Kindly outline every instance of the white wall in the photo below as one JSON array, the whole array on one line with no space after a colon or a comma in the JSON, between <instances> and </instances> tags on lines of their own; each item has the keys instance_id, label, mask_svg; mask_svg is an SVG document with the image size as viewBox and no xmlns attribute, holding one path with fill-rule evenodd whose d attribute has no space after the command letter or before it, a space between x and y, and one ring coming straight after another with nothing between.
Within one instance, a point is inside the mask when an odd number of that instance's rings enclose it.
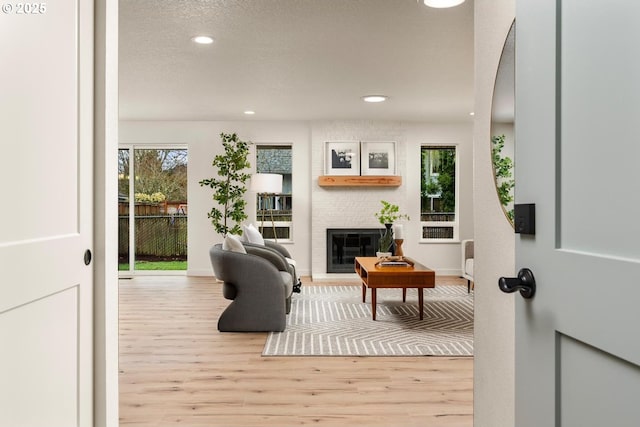
<instances>
[{"instance_id":1,"label":"white wall","mask_svg":"<svg viewBox=\"0 0 640 427\"><path fill-rule=\"evenodd\" d=\"M94 190L94 315L93 319L94 335L94 427L116 426L119 422L119 405L118 296L117 258L115 254L118 249L117 233L118 227L118 218L113 202L117 196L117 158L114 154L117 148L118 140L118 2L103 0L95 1L94 21L95 19L94 98Z\"/></svg>"},{"instance_id":2,"label":"white wall","mask_svg":"<svg viewBox=\"0 0 640 427\"><path fill-rule=\"evenodd\" d=\"M514 321L514 296L500 293L497 284L499 276L513 276L515 267L515 242L513 229L502 211L495 188L490 152L491 122L491 110L494 81L503 45L515 15L514 0L475 0L475 114L474 137L474 208L475 254L474 277L475 281L474 340L474 427L511 427L515 426L514 411Z\"/></svg>"},{"instance_id":3,"label":"white wall","mask_svg":"<svg viewBox=\"0 0 640 427\"><path fill-rule=\"evenodd\" d=\"M189 224L188 229L188 275L212 275L207 249L213 244L220 242L221 238L215 234L206 214L212 206L211 191L198 185L201 179L214 176L215 172L211 166L212 158L223 151L219 136L221 132L235 132L243 139L258 143L280 142L293 144L293 208L294 222L292 243L285 243L297 262L300 273L318 279L326 278L326 228L330 226L371 228L380 227L374 215L380 208L380 199L396 202L411 216L411 220L405 223L405 253L435 270L439 274L460 274L460 242L440 244L419 244L419 198L420 144L454 144L458 147L460 174L460 239L470 238L473 234L472 165L472 128L470 119L468 123L446 124L364 121L291 122L273 121L200 122L140 121L120 121L120 144L186 144L189 150L188 183ZM317 177L324 174L324 142L341 140L366 141L396 141L398 173L403 176L403 185L397 188L322 188L317 185ZM255 218L255 203L251 194L247 193L249 218Z\"/></svg>"}]
</instances>

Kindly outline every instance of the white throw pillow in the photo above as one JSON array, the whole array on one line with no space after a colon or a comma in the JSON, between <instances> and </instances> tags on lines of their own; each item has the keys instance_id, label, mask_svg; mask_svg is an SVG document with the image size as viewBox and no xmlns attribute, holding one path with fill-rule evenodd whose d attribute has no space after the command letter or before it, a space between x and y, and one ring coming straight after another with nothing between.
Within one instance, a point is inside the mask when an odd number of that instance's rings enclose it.
<instances>
[{"instance_id":1,"label":"white throw pillow","mask_svg":"<svg viewBox=\"0 0 640 427\"><path fill-rule=\"evenodd\" d=\"M243 245L238 236L233 235L228 233L222 244L222 249L235 252L246 254L247 253Z\"/></svg>"},{"instance_id":2,"label":"white throw pillow","mask_svg":"<svg viewBox=\"0 0 640 427\"><path fill-rule=\"evenodd\" d=\"M258 230L252 223L248 225L243 225L243 231L246 238L249 243L258 244L264 246L264 239Z\"/></svg>"}]
</instances>

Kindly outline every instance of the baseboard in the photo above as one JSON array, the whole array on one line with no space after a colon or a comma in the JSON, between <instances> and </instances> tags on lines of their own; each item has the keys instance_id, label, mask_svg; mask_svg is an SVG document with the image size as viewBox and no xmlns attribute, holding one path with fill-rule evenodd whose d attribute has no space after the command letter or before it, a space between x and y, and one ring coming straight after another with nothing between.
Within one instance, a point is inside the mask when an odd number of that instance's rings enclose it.
<instances>
[{"instance_id":1,"label":"baseboard","mask_svg":"<svg viewBox=\"0 0 640 427\"><path fill-rule=\"evenodd\" d=\"M323 273L311 275L309 271L303 271L298 275L303 278L309 277L314 281L349 280L359 279L355 273ZM214 273L209 269L187 269L187 276L202 277L212 277ZM445 276L456 276L461 277L461 270L455 269L446 269L442 270L436 270L436 275Z\"/></svg>"},{"instance_id":2,"label":"baseboard","mask_svg":"<svg viewBox=\"0 0 640 427\"><path fill-rule=\"evenodd\" d=\"M211 269L187 269L187 276L206 277L213 277L213 273Z\"/></svg>"},{"instance_id":3,"label":"baseboard","mask_svg":"<svg viewBox=\"0 0 640 427\"><path fill-rule=\"evenodd\" d=\"M438 269L434 271L436 271L436 275L443 276L454 276L461 277L462 275L462 270L458 269Z\"/></svg>"},{"instance_id":4,"label":"baseboard","mask_svg":"<svg viewBox=\"0 0 640 427\"><path fill-rule=\"evenodd\" d=\"M343 280L357 280L359 276L355 273L329 273L313 274L312 281L322 281Z\"/></svg>"},{"instance_id":5,"label":"baseboard","mask_svg":"<svg viewBox=\"0 0 640 427\"><path fill-rule=\"evenodd\" d=\"M320 281L343 280L349 280L358 279L357 274L353 273L322 273L318 274L313 274L312 279L314 281ZM436 270L436 276L452 276L461 277L461 270L455 269L442 269L440 270Z\"/></svg>"},{"instance_id":6,"label":"baseboard","mask_svg":"<svg viewBox=\"0 0 640 427\"><path fill-rule=\"evenodd\" d=\"M198 277L213 277L213 273L211 269L188 269L186 273L187 276ZM305 277L309 278L311 274L307 271L302 273L298 275L304 279Z\"/></svg>"},{"instance_id":7,"label":"baseboard","mask_svg":"<svg viewBox=\"0 0 640 427\"><path fill-rule=\"evenodd\" d=\"M297 275L300 277L304 278L305 277L311 277L311 272L308 270L299 270L298 272L297 270Z\"/></svg>"}]
</instances>

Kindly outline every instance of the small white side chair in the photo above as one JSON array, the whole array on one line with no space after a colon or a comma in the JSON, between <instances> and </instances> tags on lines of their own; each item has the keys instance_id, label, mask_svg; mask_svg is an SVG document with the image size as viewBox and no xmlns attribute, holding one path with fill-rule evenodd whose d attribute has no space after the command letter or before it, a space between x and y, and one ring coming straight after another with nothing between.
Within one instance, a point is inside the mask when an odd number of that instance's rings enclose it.
<instances>
[{"instance_id":1,"label":"small white side chair","mask_svg":"<svg viewBox=\"0 0 640 427\"><path fill-rule=\"evenodd\" d=\"M467 240L463 240L461 243L462 257L461 255L462 265L462 277L467 279L468 285L468 291L469 293L474 284L473 274L474 268L474 241L471 239Z\"/></svg>"}]
</instances>

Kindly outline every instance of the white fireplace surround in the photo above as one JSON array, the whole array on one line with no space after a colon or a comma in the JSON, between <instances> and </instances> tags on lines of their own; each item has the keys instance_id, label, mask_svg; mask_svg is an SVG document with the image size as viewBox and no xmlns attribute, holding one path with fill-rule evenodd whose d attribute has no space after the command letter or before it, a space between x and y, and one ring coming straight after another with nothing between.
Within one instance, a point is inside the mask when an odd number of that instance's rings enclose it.
<instances>
[{"instance_id":1,"label":"white fireplace surround","mask_svg":"<svg viewBox=\"0 0 640 427\"><path fill-rule=\"evenodd\" d=\"M405 240L403 247L405 254L434 269L439 274L459 275L459 242L442 244L419 244L421 230L419 222L420 166L420 149L422 145L443 144L456 145L459 151L460 173L460 210L461 214L460 235L472 234L471 185L471 127L446 125L411 124L399 122L332 122L315 123L312 129L311 157L312 161L312 216L311 227L312 275L315 280L355 277L355 273L326 273L326 230L333 228L382 228L373 214L381 209L381 199L398 204L412 219L402 222ZM324 145L325 141L396 141L397 172L404 179L400 187L319 187L316 176L323 175ZM466 164L469 168L468 172L461 168ZM456 259L458 264L451 264Z\"/></svg>"}]
</instances>

